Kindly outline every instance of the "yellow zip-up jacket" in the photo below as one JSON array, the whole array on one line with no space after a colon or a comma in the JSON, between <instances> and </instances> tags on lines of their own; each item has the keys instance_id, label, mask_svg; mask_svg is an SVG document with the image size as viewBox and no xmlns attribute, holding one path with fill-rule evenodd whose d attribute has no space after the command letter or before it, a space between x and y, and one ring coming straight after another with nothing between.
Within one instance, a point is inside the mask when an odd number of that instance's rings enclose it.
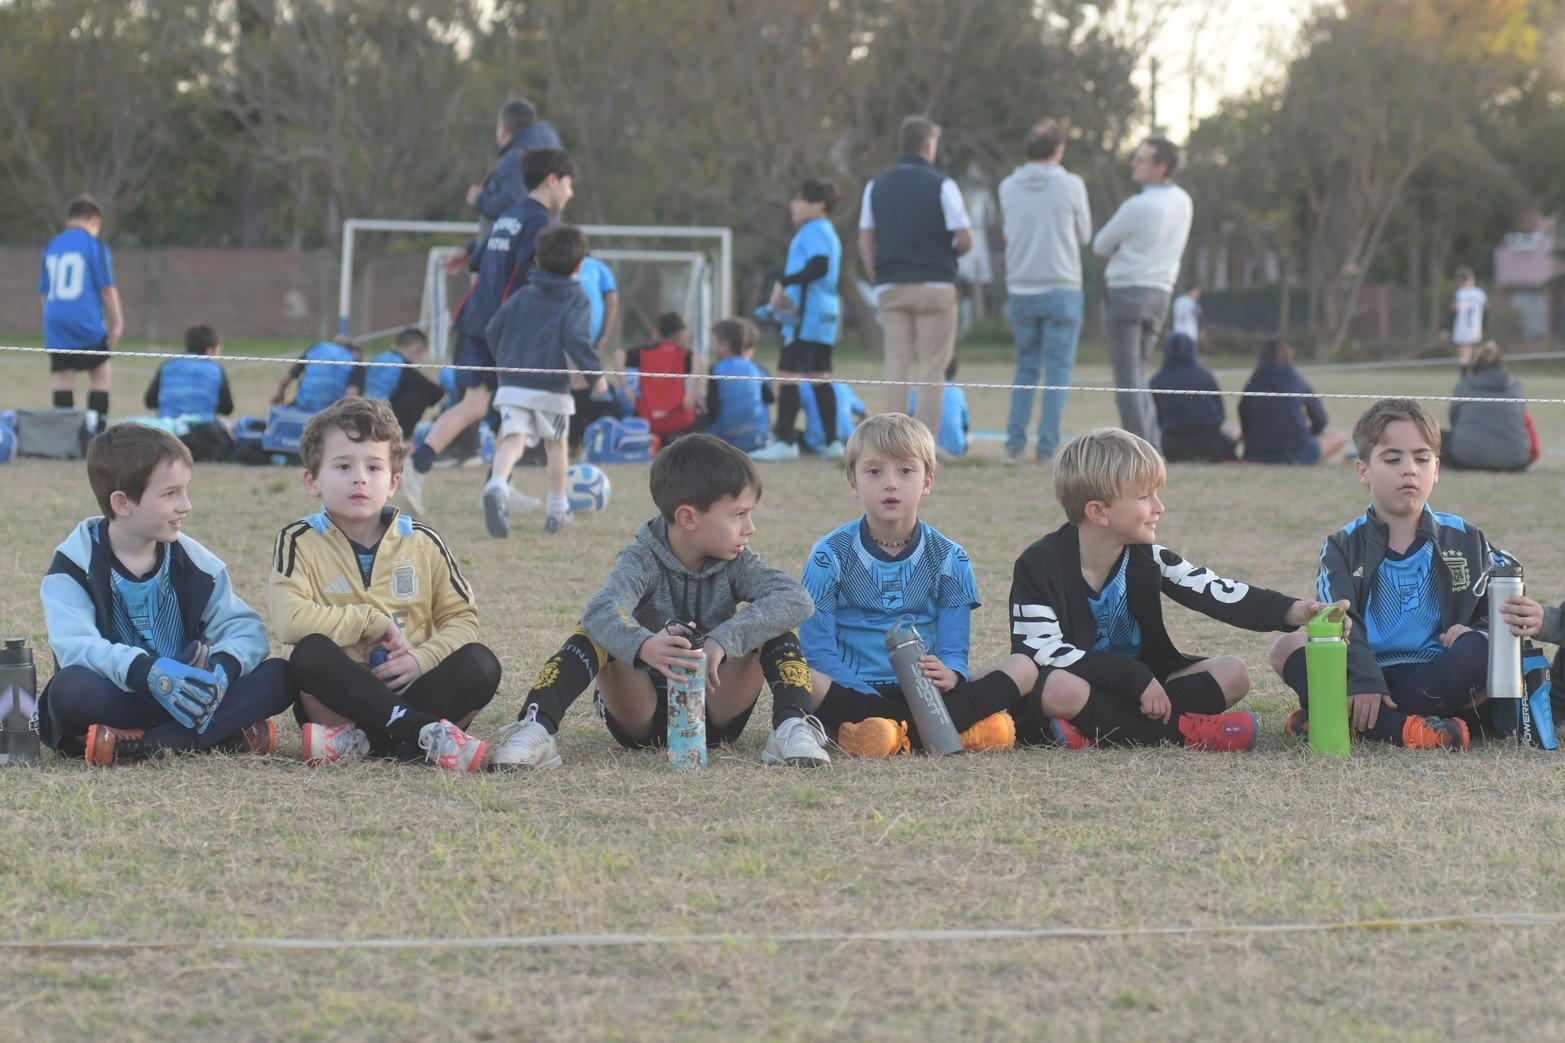
<instances>
[{"instance_id":1,"label":"yellow zip-up jacket","mask_svg":"<svg viewBox=\"0 0 1565 1043\"><path fill-rule=\"evenodd\" d=\"M358 559L347 537L323 511L285 526L278 535L269 583L270 624L278 640L291 645L314 633L325 634L357 662L365 662L370 647L386 632L388 619L397 622L425 674L452 652L478 638L477 613L473 595L452 554L434 530L388 507L386 513L387 529L376 550L369 583L363 583Z\"/></svg>"}]
</instances>

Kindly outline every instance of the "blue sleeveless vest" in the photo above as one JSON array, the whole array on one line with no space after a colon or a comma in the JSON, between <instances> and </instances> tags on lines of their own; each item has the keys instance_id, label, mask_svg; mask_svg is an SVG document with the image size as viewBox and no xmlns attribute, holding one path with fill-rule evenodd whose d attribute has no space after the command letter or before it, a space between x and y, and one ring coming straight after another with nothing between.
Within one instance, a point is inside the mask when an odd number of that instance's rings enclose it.
<instances>
[{"instance_id":1,"label":"blue sleeveless vest","mask_svg":"<svg viewBox=\"0 0 1565 1043\"><path fill-rule=\"evenodd\" d=\"M220 366L214 359L199 355L189 355L167 361L161 368L158 383L158 416L168 418L187 417L209 422L214 419L223 378Z\"/></svg>"},{"instance_id":2,"label":"blue sleeveless vest","mask_svg":"<svg viewBox=\"0 0 1565 1043\"><path fill-rule=\"evenodd\" d=\"M760 380L724 380L717 382L719 409L709 428L710 433L747 452L765 446L770 424L769 410L762 398L762 386ZM730 356L717 360L710 371L717 375L766 376L766 371L752 360Z\"/></svg>"},{"instance_id":3,"label":"blue sleeveless vest","mask_svg":"<svg viewBox=\"0 0 1565 1043\"><path fill-rule=\"evenodd\" d=\"M318 342L305 353L306 367L299 384L294 408L310 412L317 412L344 397L353 368L348 365L308 365L309 361L334 361L352 363L355 357L346 347L332 342Z\"/></svg>"},{"instance_id":4,"label":"blue sleeveless vest","mask_svg":"<svg viewBox=\"0 0 1565 1043\"><path fill-rule=\"evenodd\" d=\"M403 373L402 369L380 366L371 366L366 369L365 384L363 391L363 397L389 400L397 388ZM406 363L405 357L393 349L385 351L374 357L371 361L375 363Z\"/></svg>"}]
</instances>

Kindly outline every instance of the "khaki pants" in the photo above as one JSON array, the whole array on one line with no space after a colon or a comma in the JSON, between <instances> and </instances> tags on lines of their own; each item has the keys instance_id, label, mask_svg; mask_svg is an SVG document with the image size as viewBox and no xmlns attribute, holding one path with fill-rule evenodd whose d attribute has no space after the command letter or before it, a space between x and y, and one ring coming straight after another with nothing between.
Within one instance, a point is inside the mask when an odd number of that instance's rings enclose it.
<instances>
[{"instance_id":1,"label":"khaki pants","mask_svg":"<svg viewBox=\"0 0 1565 1043\"><path fill-rule=\"evenodd\" d=\"M918 393L915 416L937 436L942 421L944 372L953 355L957 328L957 297L955 286L932 286L924 284L887 285L879 294L884 333L885 379L892 381L909 381L925 388ZM909 387L888 384L885 405L886 412L906 412L908 403Z\"/></svg>"}]
</instances>

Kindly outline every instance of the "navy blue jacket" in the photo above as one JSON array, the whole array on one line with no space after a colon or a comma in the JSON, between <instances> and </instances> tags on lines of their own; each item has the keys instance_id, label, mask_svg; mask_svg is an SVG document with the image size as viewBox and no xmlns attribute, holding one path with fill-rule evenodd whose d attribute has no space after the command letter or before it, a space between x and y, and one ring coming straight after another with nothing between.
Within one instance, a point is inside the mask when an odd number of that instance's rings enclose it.
<instances>
[{"instance_id":1,"label":"navy blue jacket","mask_svg":"<svg viewBox=\"0 0 1565 1043\"><path fill-rule=\"evenodd\" d=\"M523 153L528 149L544 148L563 149L562 143L554 128L547 121L539 120L523 128L502 147L493 171L473 204L475 210L483 217L492 221L519 202L528 194L522 175L521 164Z\"/></svg>"},{"instance_id":2,"label":"navy blue jacket","mask_svg":"<svg viewBox=\"0 0 1565 1043\"><path fill-rule=\"evenodd\" d=\"M485 333L499 367L510 367L563 370L571 364L591 380L603 366L590 337L590 307L585 291L573 277L560 275L543 269L534 269L527 284L512 295L491 319ZM504 388L513 387L560 393L569 392L570 375L563 373L500 373L496 402L505 405Z\"/></svg>"},{"instance_id":3,"label":"navy blue jacket","mask_svg":"<svg viewBox=\"0 0 1565 1043\"><path fill-rule=\"evenodd\" d=\"M1225 417L1222 397L1214 395L1177 395L1153 394L1160 428L1165 437L1211 432L1220 429ZM1187 334L1172 334L1163 345L1163 365L1147 382L1152 391L1197 390L1218 391L1219 385L1213 373L1197 361L1197 344Z\"/></svg>"},{"instance_id":4,"label":"navy blue jacket","mask_svg":"<svg viewBox=\"0 0 1565 1043\"><path fill-rule=\"evenodd\" d=\"M1258 454L1278 455L1295 453L1305 448L1311 438L1323 431L1327 424L1327 415L1313 389L1293 365L1264 363L1257 366L1246 385L1238 408L1246 457ZM1291 392L1309 396L1304 398L1250 398L1250 392Z\"/></svg>"}]
</instances>

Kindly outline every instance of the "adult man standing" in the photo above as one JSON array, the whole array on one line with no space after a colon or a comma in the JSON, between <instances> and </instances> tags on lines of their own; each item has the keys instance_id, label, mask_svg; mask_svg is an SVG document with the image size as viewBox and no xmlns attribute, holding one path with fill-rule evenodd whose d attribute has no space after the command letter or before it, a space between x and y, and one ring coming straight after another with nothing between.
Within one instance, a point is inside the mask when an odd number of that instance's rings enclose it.
<instances>
[{"instance_id":1,"label":"adult man standing","mask_svg":"<svg viewBox=\"0 0 1565 1043\"><path fill-rule=\"evenodd\" d=\"M1036 385L1043 370L1046 385L1064 389L1071 381L1083 314L1081 252L1091 238L1091 215L1083 179L1060 166L1065 149L1062 131L1056 121L1044 121L1031 128L1025 145L1027 161L1001 182L999 194L1004 234L1008 299L1016 353L1015 385ZM1015 464L1023 457L1035 392L1021 386L1013 391L1002 464ZM1069 396L1066 390L1044 391L1035 452L1040 461L1048 461L1059 446L1061 419Z\"/></svg>"},{"instance_id":2,"label":"adult man standing","mask_svg":"<svg viewBox=\"0 0 1565 1043\"><path fill-rule=\"evenodd\" d=\"M1092 242L1094 253L1109 258L1105 271L1106 295L1102 313L1104 332L1117 389L1116 400L1123 428L1159 446L1160 438L1152 397L1146 393L1142 368L1160 334L1192 223L1193 205L1190 196L1171 180L1179 161L1179 149L1164 137L1149 137L1136 150L1132 158L1132 179L1142 186L1140 193L1125 201Z\"/></svg>"},{"instance_id":3,"label":"adult man standing","mask_svg":"<svg viewBox=\"0 0 1565 1043\"><path fill-rule=\"evenodd\" d=\"M941 128L923 115L904 118L900 128L902 154L896 165L866 185L860 216L859 250L867 277L876 285L884 329L885 376L888 381L913 380L928 387L918 395L916 415L933 433L941 428L944 371L953 354L957 327L956 259L972 248L970 224L959 188L933 166ZM905 385L888 385L885 399L887 412L906 412L909 390Z\"/></svg>"},{"instance_id":4,"label":"adult man standing","mask_svg":"<svg viewBox=\"0 0 1565 1043\"><path fill-rule=\"evenodd\" d=\"M501 151L493 169L483 186L473 185L469 189L465 200L487 221L493 221L508 209L518 204L527 193L521 170L521 157L526 150L537 148L564 149L560 138L550 123L539 119L536 107L527 99L513 98L504 103L499 110L495 133L496 143Z\"/></svg>"}]
</instances>

